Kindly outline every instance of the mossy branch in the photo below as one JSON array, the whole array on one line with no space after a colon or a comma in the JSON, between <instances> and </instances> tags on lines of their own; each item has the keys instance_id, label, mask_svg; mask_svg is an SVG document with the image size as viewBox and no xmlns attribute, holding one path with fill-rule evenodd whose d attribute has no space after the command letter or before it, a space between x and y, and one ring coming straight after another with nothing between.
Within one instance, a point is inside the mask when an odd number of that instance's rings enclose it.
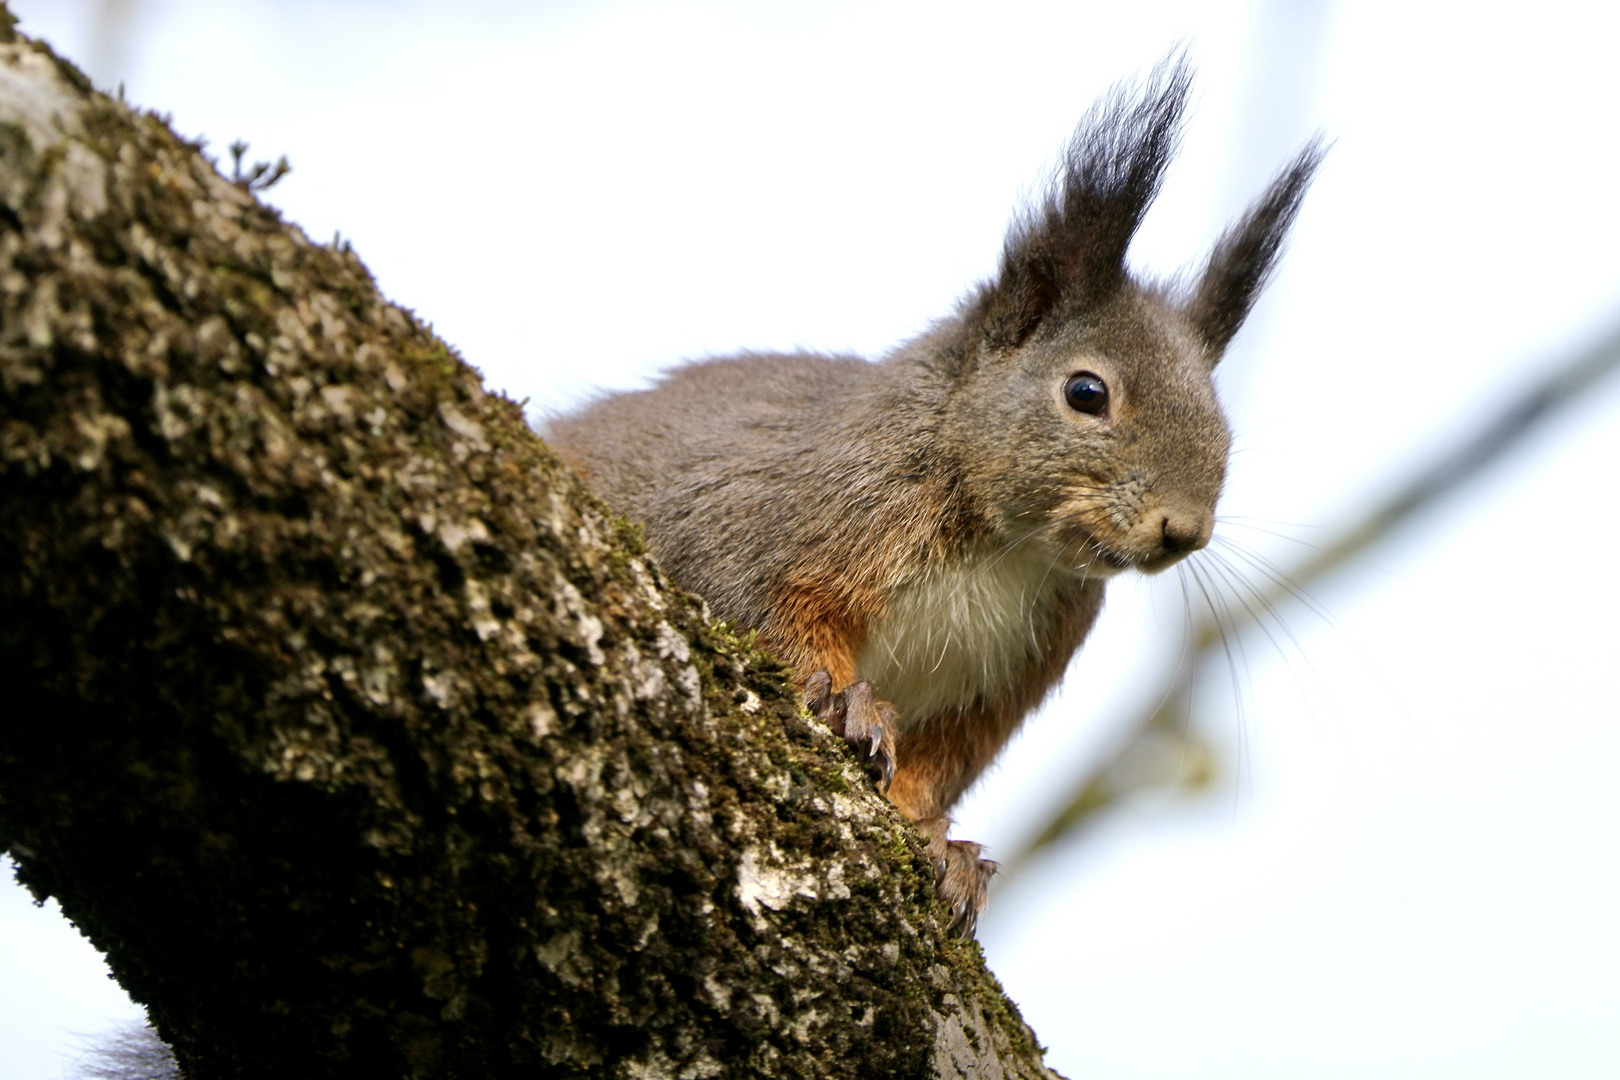
<instances>
[{"instance_id":1,"label":"mossy branch","mask_svg":"<svg viewBox=\"0 0 1620 1080\"><path fill-rule=\"evenodd\" d=\"M804 719L782 667L708 622L528 429L517 406L482 389L477 374L409 314L386 303L352 251L313 244L151 115L136 115L12 27L0 7L0 665L7 697L0 725L0 841L35 895L54 894L172 1044L189 1076L1047 1076L1035 1042L970 945L951 940L917 836L873 791L838 738Z\"/></svg>"}]
</instances>

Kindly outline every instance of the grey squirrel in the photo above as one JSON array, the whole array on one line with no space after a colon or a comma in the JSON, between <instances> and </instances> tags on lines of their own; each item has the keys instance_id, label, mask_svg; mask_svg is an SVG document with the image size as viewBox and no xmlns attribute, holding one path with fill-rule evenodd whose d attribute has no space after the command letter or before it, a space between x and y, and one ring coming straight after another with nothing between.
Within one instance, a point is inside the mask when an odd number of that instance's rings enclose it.
<instances>
[{"instance_id":1,"label":"grey squirrel","mask_svg":"<svg viewBox=\"0 0 1620 1080\"><path fill-rule=\"evenodd\" d=\"M976 844L948 839L948 812L1060 678L1099 614L1107 579L1127 569L1156 573L1208 544L1227 463L1230 433L1211 380L1214 369L1266 280L1323 152L1308 144L1216 246L1200 275L1185 289L1135 280L1124 267L1127 249L1176 149L1191 76L1183 60L1161 62L1140 89L1118 86L1081 121L1046 199L1012 225L995 279L976 287L952 314L876 363L854 356L747 354L678 367L649 389L613 395L548 423L546 437L604 499L644 524L646 545L677 582L706 598L716 616L748 629L792 666L809 708L875 757L888 798L927 835L954 926L971 936L995 867Z\"/></svg>"}]
</instances>

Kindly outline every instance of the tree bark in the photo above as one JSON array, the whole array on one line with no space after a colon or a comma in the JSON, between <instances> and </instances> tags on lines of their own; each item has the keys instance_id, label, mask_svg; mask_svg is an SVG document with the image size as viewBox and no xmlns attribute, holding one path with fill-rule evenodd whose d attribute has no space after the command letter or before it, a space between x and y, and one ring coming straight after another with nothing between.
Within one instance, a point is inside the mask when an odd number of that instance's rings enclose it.
<instances>
[{"instance_id":1,"label":"tree bark","mask_svg":"<svg viewBox=\"0 0 1620 1080\"><path fill-rule=\"evenodd\" d=\"M94 92L80 73L19 34L0 6L0 667L0 841L35 896L55 895L173 1047L189 1076L1048 1076L1037 1044L970 944L950 940L919 838L874 791L841 741L803 714L785 670L668 583L627 524L596 502L526 426L519 406L483 390L476 372L409 314L386 303L351 250L313 244L153 117Z\"/></svg>"}]
</instances>

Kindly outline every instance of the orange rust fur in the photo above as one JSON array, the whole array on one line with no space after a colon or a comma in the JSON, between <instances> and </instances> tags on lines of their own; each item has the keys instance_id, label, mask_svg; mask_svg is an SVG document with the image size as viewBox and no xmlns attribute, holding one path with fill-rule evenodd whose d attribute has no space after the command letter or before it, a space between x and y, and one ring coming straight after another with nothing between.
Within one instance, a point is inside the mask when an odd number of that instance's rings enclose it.
<instances>
[{"instance_id":1,"label":"orange rust fur","mask_svg":"<svg viewBox=\"0 0 1620 1080\"><path fill-rule=\"evenodd\" d=\"M763 643L783 657L791 665L796 680L801 684L816 670L827 670L835 688L842 689L855 679L855 658L866 637L869 613L874 602L866 590L854 590L842 581L831 586L800 579L784 590L773 606L771 624L762 635Z\"/></svg>"}]
</instances>

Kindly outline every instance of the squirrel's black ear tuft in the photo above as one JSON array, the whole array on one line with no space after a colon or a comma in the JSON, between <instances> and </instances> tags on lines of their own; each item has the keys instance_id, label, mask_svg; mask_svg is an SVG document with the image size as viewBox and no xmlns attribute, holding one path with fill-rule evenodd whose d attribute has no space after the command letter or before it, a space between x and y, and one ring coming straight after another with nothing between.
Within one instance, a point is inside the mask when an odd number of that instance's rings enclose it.
<instances>
[{"instance_id":1,"label":"squirrel's black ear tuft","mask_svg":"<svg viewBox=\"0 0 1620 1080\"><path fill-rule=\"evenodd\" d=\"M1111 295L1125 281L1125 253L1148 207L1158 193L1165 169L1176 152L1191 75L1184 57L1175 54L1157 65L1140 88L1120 83L1082 119L1065 153L1062 165L1044 200L1013 227L1006 241L998 278L983 291L978 305L986 337L993 346L1013 346L1024 340L1055 308L1092 303Z\"/></svg>"},{"instance_id":2,"label":"squirrel's black ear tuft","mask_svg":"<svg viewBox=\"0 0 1620 1080\"><path fill-rule=\"evenodd\" d=\"M1281 245L1298 212L1305 193L1326 151L1320 140L1313 140L1278 175L1262 198L1218 242L1187 306L1187 316L1213 356L1217 361L1249 313L1272 270Z\"/></svg>"}]
</instances>

